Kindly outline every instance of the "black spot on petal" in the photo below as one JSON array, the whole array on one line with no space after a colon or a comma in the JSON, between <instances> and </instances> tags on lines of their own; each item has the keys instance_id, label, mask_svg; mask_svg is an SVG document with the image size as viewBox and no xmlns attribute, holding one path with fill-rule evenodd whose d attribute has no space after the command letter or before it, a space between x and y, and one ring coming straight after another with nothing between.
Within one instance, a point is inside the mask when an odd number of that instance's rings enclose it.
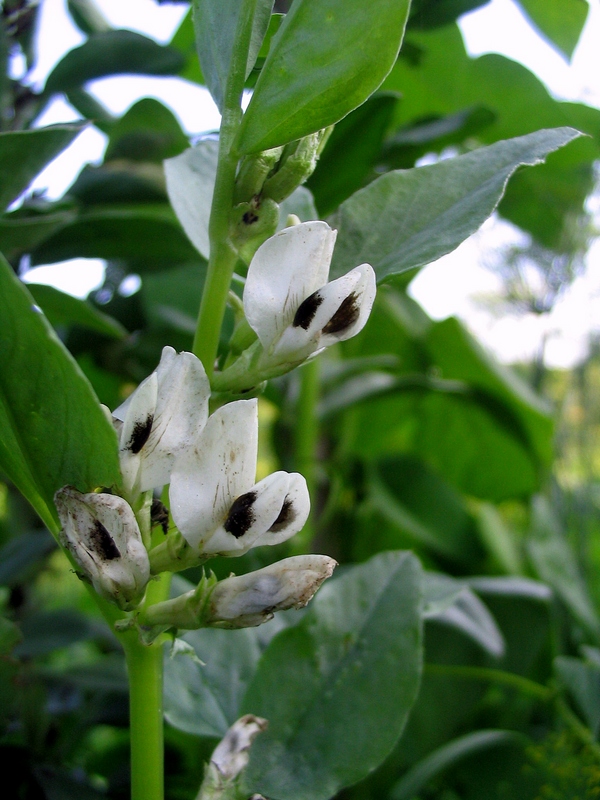
<instances>
[{"instance_id":1,"label":"black spot on petal","mask_svg":"<svg viewBox=\"0 0 600 800\"><path fill-rule=\"evenodd\" d=\"M94 524L89 534L90 542L96 553L105 561L111 561L122 556L112 537L106 528L99 520L95 520Z\"/></svg>"},{"instance_id":2,"label":"black spot on petal","mask_svg":"<svg viewBox=\"0 0 600 800\"><path fill-rule=\"evenodd\" d=\"M269 532L277 533L284 529L296 519L297 513L292 501L286 496L278 516L269 529Z\"/></svg>"},{"instance_id":3,"label":"black spot on petal","mask_svg":"<svg viewBox=\"0 0 600 800\"><path fill-rule=\"evenodd\" d=\"M243 214L242 221L247 225L251 225L259 220L259 216L252 211L247 211Z\"/></svg>"},{"instance_id":4,"label":"black spot on petal","mask_svg":"<svg viewBox=\"0 0 600 800\"><path fill-rule=\"evenodd\" d=\"M138 454L149 438L152 429L154 416L149 414L145 421L141 422L139 421L135 423L130 439L126 448L135 454Z\"/></svg>"},{"instance_id":5,"label":"black spot on petal","mask_svg":"<svg viewBox=\"0 0 600 800\"><path fill-rule=\"evenodd\" d=\"M293 324L292 322L293 327L300 327L305 330L307 330L315 316L317 310L324 300L318 290L304 300L298 308L294 317Z\"/></svg>"},{"instance_id":6,"label":"black spot on petal","mask_svg":"<svg viewBox=\"0 0 600 800\"><path fill-rule=\"evenodd\" d=\"M355 323L359 317L360 311L357 294L353 292L344 299L339 307L325 326L322 331L323 334L334 334L339 333L345 330Z\"/></svg>"},{"instance_id":7,"label":"black spot on petal","mask_svg":"<svg viewBox=\"0 0 600 800\"><path fill-rule=\"evenodd\" d=\"M255 521L255 515L252 507L257 497L256 492L251 491L240 496L235 500L230 509L224 524L224 529L238 539L247 532Z\"/></svg>"}]
</instances>

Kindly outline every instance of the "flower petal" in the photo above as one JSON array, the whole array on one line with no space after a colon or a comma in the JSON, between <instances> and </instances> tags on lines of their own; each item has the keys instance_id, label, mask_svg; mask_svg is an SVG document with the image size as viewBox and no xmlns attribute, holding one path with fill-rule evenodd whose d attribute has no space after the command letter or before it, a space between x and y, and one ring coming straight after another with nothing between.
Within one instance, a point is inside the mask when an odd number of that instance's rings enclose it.
<instances>
[{"instance_id":1,"label":"flower petal","mask_svg":"<svg viewBox=\"0 0 600 800\"><path fill-rule=\"evenodd\" d=\"M201 551L216 529L226 519L233 501L250 490L254 483L258 444L258 427L257 400L234 401L217 410L209 419L204 429L194 444L182 451L175 460L171 475L170 498L170 510L175 523L190 546Z\"/></svg>"},{"instance_id":2,"label":"flower petal","mask_svg":"<svg viewBox=\"0 0 600 800\"><path fill-rule=\"evenodd\" d=\"M293 319L300 304L310 295L327 281L336 234L325 222L315 221L303 223L284 229L268 239L258 248L249 267L243 299L245 313L249 324L257 334L266 352L274 345Z\"/></svg>"},{"instance_id":3,"label":"flower petal","mask_svg":"<svg viewBox=\"0 0 600 800\"><path fill-rule=\"evenodd\" d=\"M352 279L354 284L336 311L323 326L320 345L325 346L351 338L360 332L366 324L372 309L376 293L376 277L373 268L368 264L362 264L345 275L329 284L327 289L345 279Z\"/></svg>"},{"instance_id":4,"label":"flower petal","mask_svg":"<svg viewBox=\"0 0 600 800\"><path fill-rule=\"evenodd\" d=\"M157 375L153 371L137 388L128 399L123 418L123 423L120 434L120 464L124 488L128 494L139 490L139 476L142 457L140 453L150 436L154 420L158 390L158 382ZM122 414L123 406L116 410Z\"/></svg>"},{"instance_id":5,"label":"flower petal","mask_svg":"<svg viewBox=\"0 0 600 800\"><path fill-rule=\"evenodd\" d=\"M288 361L292 363L304 360L316 350L349 338L359 332L366 323L372 307L375 295L375 275L370 265L364 264L320 288L306 299L299 307L293 320L274 347L271 360L277 363Z\"/></svg>"},{"instance_id":6,"label":"flower petal","mask_svg":"<svg viewBox=\"0 0 600 800\"><path fill-rule=\"evenodd\" d=\"M157 370L158 390L154 420L151 432L147 442L142 451L143 455L140 482L140 490L145 491L168 483L176 454L191 443L196 434L204 428L208 417L208 403L210 395L210 385L201 361L193 353L183 352L178 354L171 348L165 346L161 360Z\"/></svg>"},{"instance_id":7,"label":"flower petal","mask_svg":"<svg viewBox=\"0 0 600 800\"><path fill-rule=\"evenodd\" d=\"M235 499L222 525L217 528L211 539L207 541L203 548L203 553L230 556L242 555L255 545L256 540L266 534L279 518L289 492L290 476L287 472L279 471L268 476L255 485L246 493Z\"/></svg>"},{"instance_id":8,"label":"flower petal","mask_svg":"<svg viewBox=\"0 0 600 800\"><path fill-rule=\"evenodd\" d=\"M290 473L287 491L277 517L267 530L254 541L253 547L267 545L272 546L283 542L290 538L302 529L308 518L310 511L310 498L305 477L298 473Z\"/></svg>"},{"instance_id":9,"label":"flower petal","mask_svg":"<svg viewBox=\"0 0 600 800\"><path fill-rule=\"evenodd\" d=\"M208 415L208 402L210 394L210 386L203 365L194 354L186 352L178 353L171 347L164 347L158 367L146 380L142 382L127 400L113 412L113 417L123 421L120 437L121 445L121 467L127 492L144 491L169 483L170 474L177 452L189 445L192 439L205 425Z\"/></svg>"},{"instance_id":10,"label":"flower petal","mask_svg":"<svg viewBox=\"0 0 600 800\"><path fill-rule=\"evenodd\" d=\"M77 563L99 594L125 610L133 609L142 598L149 578L149 560L134 513L126 501L120 497L101 493L82 494L72 487L67 486L56 493L55 500L60 520L63 527L60 536L62 544L70 551Z\"/></svg>"}]
</instances>

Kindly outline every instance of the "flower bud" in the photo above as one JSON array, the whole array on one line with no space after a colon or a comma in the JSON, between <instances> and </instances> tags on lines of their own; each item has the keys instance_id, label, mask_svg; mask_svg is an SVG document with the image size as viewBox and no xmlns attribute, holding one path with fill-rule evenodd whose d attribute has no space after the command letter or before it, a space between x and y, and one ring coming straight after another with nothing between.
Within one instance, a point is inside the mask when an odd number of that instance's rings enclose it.
<instances>
[{"instance_id":1,"label":"flower bud","mask_svg":"<svg viewBox=\"0 0 600 800\"><path fill-rule=\"evenodd\" d=\"M276 611L301 608L307 604L324 581L331 576L336 565L335 559L320 555L306 555L287 558L254 572L220 581L215 587L211 594L205 610L206 620L205 624L215 627L234 628L257 626L271 619Z\"/></svg>"},{"instance_id":2,"label":"flower bud","mask_svg":"<svg viewBox=\"0 0 600 800\"><path fill-rule=\"evenodd\" d=\"M85 578L90 580L98 594L127 611L136 607L142 599L150 574L148 557L134 513L126 501L117 496L98 493L83 494L72 487L67 486L55 493L55 501L61 523L60 541L65 548L69 550Z\"/></svg>"},{"instance_id":3,"label":"flower bud","mask_svg":"<svg viewBox=\"0 0 600 800\"><path fill-rule=\"evenodd\" d=\"M237 779L248 764L249 758L249 750L254 740L268 725L267 720L248 714L237 720L229 729L214 751L207 766L204 779L197 800L225 800L234 796L241 797L236 787ZM260 799L261 795L253 795L254 798Z\"/></svg>"}]
</instances>

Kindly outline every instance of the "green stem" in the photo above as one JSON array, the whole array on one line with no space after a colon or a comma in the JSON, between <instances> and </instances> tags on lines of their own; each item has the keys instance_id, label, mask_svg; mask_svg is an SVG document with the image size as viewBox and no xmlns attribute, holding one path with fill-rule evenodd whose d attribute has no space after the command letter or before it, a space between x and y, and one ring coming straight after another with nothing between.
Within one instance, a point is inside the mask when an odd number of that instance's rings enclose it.
<instances>
[{"instance_id":1,"label":"green stem","mask_svg":"<svg viewBox=\"0 0 600 800\"><path fill-rule=\"evenodd\" d=\"M131 800L164 800L163 689L163 666L162 637L150 646L142 644L135 629L118 634L125 652L129 684L130 698L131 787ZM144 604L146 606L163 601L169 596L171 574L165 573L149 583Z\"/></svg>"},{"instance_id":2,"label":"green stem","mask_svg":"<svg viewBox=\"0 0 600 800\"><path fill-rule=\"evenodd\" d=\"M297 407L295 430L295 467L306 479L312 506L310 517L301 532L296 535L293 544L293 553L303 553L308 550L314 536L314 507L318 485L317 474L317 450L319 435L319 425L316 413L317 402L319 398L320 378L319 361L315 358L304 365L300 371L301 384Z\"/></svg>"},{"instance_id":3,"label":"green stem","mask_svg":"<svg viewBox=\"0 0 600 800\"><path fill-rule=\"evenodd\" d=\"M164 800L163 734L163 711L162 707L163 665L162 645L158 643L147 646L141 644L136 631L128 631L120 636L125 651L130 691L131 790L131 800Z\"/></svg>"},{"instance_id":4,"label":"green stem","mask_svg":"<svg viewBox=\"0 0 600 800\"><path fill-rule=\"evenodd\" d=\"M555 692L547 687L517 674L491 668L431 664L426 664L423 671L428 675L441 675L447 677L470 679L502 684L512 687L525 694L544 702L551 702L555 696Z\"/></svg>"},{"instance_id":5,"label":"green stem","mask_svg":"<svg viewBox=\"0 0 600 800\"><path fill-rule=\"evenodd\" d=\"M230 213L233 207L236 172L239 155L232 146L243 115L240 104L245 80L246 67L256 4L256 0L244 0L235 35L236 44L227 81L219 142L219 156L209 224L210 254L205 285L201 302L193 347L193 351L202 361L208 376L212 377L231 280L237 260L237 253L229 238Z\"/></svg>"}]
</instances>

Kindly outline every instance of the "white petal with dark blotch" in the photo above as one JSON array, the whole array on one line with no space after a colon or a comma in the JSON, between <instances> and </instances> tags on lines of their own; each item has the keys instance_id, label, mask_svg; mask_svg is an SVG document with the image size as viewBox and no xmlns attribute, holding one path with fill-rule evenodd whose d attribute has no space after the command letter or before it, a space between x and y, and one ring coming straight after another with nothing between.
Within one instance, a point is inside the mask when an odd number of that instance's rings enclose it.
<instances>
[{"instance_id":1,"label":"white petal with dark blotch","mask_svg":"<svg viewBox=\"0 0 600 800\"><path fill-rule=\"evenodd\" d=\"M118 496L99 493L82 494L72 487L65 487L56 493L55 500L62 527L60 535L61 542L72 554L75 560L99 594L126 610L130 610L140 601L149 578L149 560L134 513L125 500Z\"/></svg>"},{"instance_id":2,"label":"white petal with dark blotch","mask_svg":"<svg viewBox=\"0 0 600 800\"><path fill-rule=\"evenodd\" d=\"M298 473L290 473L288 477L288 487L278 515L268 529L255 540L254 547L266 545L272 546L279 544L289 539L301 530L307 521L310 511L310 498L305 477Z\"/></svg>"},{"instance_id":3,"label":"white petal with dark blotch","mask_svg":"<svg viewBox=\"0 0 600 800\"><path fill-rule=\"evenodd\" d=\"M120 464L124 487L127 492L139 491L138 485L141 460L141 451L149 436L153 424L158 390L158 381L155 371L149 377L142 382L128 400L123 419L123 423L120 434ZM121 407L116 411L122 413ZM122 417L115 415L118 420Z\"/></svg>"},{"instance_id":4,"label":"white petal with dark blotch","mask_svg":"<svg viewBox=\"0 0 600 800\"><path fill-rule=\"evenodd\" d=\"M325 346L351 338L360 332L368 321L376 295L376 277L373 268L368 264L362 264L327 286L327 290L334 285L347 279L345 286L349 290L336 312L327 321L319 320L324 322L321 333L320 345Z\"/></svg>"},{"instance_id":5,"label":"white petal with dark blotch","mask_svg":"<svg viewBox=\"0 0 600 800\"><path fill-rule=\"evenodd\" d=\"M176 454L189 445L197 433L203 429L208 417L208 403L210 395L210 385L201 361L194 354L187 352L176 354L172 348L164 347L162 359L157 369L158 389L155 415L149 438L142 450L142 460L140 480L140 490L145 491L168 483Z\"/></svg>"},{"instance_id":6,"label":"white petal with dark blotch","mask_svg":"<svg viewBox=\"0 0 600 800\"><path fill-rule=\"evenodd\" d=\"M265 241L256 252L249 267L243 298L244 308L247 320L258 336L265 351L269 351L292 321L301 302L327 281L336 234L324 221L303 223L284 229Z\"/></svg>"},{"instance_id":7,"label":"white petal with dark blotch","mask_svg":"<svg viewBox=\"0 0 600 800\"><path fill-rule=\"evenodd\" d=\"M203 553L230 556L242 555L254 545L255 541L273 525L279 516L289 489L290 477L287 472L280 471L271 474L252 487L249 491L235 499L229 510L226 518L203 547Z\"/></svg>"},{"instance_id":8,"label":"white petal with dark blotch","mask_svg":"<svg viewBox=\"0 0 600 800\"><path fill-rule=\"evenodd\" d=\"M216 530L224 521L234 500L251 489L255 478L258 443L258 429L257 400L234 401L217 410L208 420L202 432L191 445L177 456L171 473L170 508L174 522L190 546L200 551Z\"/></svg>"},{"instance_id":9,"label":"white petal with dark blotch","mask_svg":"<svg viewBox=\"0 0 600 800\"><path fill-rule=\"evenodd\" d=\"M208 416L208 402L210 394L210 386L203 365L194 354L186 352L178 353L171 347L164 347L158 367L146 380L142 382L127 400L113 412L113 418L124 421L120 432L121 452L121 465L125 488L129 493L149 490L168 483L176 454L189 445L194 436L204 427Z\"/></svg>"}]
</instances>

